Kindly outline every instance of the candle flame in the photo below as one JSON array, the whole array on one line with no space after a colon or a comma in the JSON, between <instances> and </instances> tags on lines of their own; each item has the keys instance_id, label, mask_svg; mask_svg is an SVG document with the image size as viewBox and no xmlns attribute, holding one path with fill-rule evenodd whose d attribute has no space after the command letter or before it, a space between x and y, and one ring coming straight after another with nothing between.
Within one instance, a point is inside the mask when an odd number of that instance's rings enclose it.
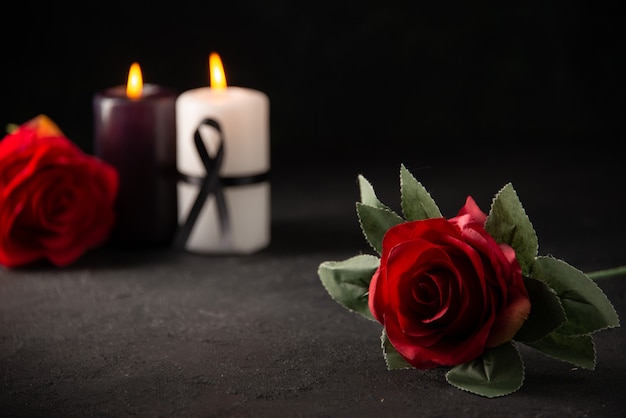
<instances>
[{"instance_id":1,"label":"candle flame","mask_svg":"<svg viewBox=\"0 0 626 418\"><path fill-rule=\"evenodd\" d=\"M209 68L210 86L215 89L222 90L226 88L227 84L224 70L222 62L220 56L214 52L209 55Z\"/></svg>"},{"instance_id":2,"label":"candle flame","mask_svg":"<svg viewBox=\"0 0 626 418\"><path fill-rule=\"evenodd\" d=\"M143 82L141 70L139 64L135 61L131 66L129 72L126 93L127 91L127 97L134 99L141 97L143 88Z\"/></svg>"}]
</instances>

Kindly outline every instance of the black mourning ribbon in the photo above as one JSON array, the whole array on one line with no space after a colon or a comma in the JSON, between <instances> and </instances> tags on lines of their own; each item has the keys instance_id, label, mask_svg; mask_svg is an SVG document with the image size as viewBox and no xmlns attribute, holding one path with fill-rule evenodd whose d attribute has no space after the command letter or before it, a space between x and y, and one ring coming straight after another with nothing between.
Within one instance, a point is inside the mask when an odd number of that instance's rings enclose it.
<instances>
[{"instance_id":1,"label":"black mourning ribbon","mask_svg":"<svg viewBox=\"0 0 626 418\"><path fill-rule=\"evenodd\" d=\"M247 185L262 182L268 179L269 171L252 176L230 177L220 177L219 173L224 157L224 135L220 125L215 119L205 118L200 123L194 132L194 142L199 156L206 170L206 175L202 177L186 175L178 172L179 180L192 184L200 186L198 194L184 223L180 225L176 234L173 245L175 249L183 249L207 199L212 193L215 197L217 208L221 235L224 242L229 246L232 242L232 231L224 193L224 187ZM219 147L214 157L210 156L204 144L200 131L203 125L209 126L215 129L219 135Z\"/></svg>"}]
</instances>

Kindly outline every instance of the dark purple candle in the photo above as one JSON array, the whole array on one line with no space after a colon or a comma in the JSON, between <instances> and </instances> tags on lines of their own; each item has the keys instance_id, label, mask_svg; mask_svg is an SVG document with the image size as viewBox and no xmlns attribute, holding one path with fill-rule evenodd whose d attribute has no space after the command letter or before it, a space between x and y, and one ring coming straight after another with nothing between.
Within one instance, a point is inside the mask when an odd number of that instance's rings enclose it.
<instances>
[{"instance_id":1,"label":"dark purple candle","mask_svg":"<svg viewBox=\"0 0 626 418\"><path fill-rule=\"evenodd\" d=\"M119 196L116 203L117 219L111 238L113 244L128 247L166 246L170 244L177 227L176 151L175 101L178 94L172 90L155 85L145 84L139 97L129 98L126 92L126 86L118 86L97 93L93 99L94 127L94 150L96 155L118 169L120 180Z\"/></svg>"}]
</instances>

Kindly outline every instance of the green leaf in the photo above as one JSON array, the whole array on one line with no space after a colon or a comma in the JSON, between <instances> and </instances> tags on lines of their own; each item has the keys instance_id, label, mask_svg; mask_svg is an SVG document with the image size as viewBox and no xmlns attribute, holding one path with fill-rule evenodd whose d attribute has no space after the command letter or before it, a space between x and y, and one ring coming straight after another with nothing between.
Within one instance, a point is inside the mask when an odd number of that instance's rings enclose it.
<instances>
[{"instance_id":1,"label":"green leaf","mask_svg":"<svg viewBox=\"0 0 626 418\"><path fill-rule=\"evenodd\" d=\"M379 259L371 255L358 255L343 261L328 261L321 263L318 269L318 275L322 283L332 298L339 303L348 309L360 314L369 319L374 320L368 305L369 284L374 273L379 265Z\"/></svg>"},{"instance_id":2,"label":"green leaf","mask_svg":"<svg viewBox=\"0 0 626 418\"><path fill-rule=\"evenodd\" d=\"M509 342L496 347L485 350L482 356L477 359L467 363L456 366L447 372L446 378L449 383L461 389L490 398L507 395L516 391L522 386L524 378L524 369L523 362L515 346Z\"/></svg>"},{"instance_id":3,"label":"green leaf","mask_svg":"<svg viewBox=\"0 0 626 418\"><path fill-rule=\"evenodd\" d=\"M413 368L397 351L390 342L384 329L381 336L381 345L383 350L383 354L385 359L388 370L402 369Z\"/></svg>"},{"instance_id":4,"label":"green leaf","mask_svg":"<svg viewBox=\"0 0 626 418\"><path fill-rule=\"evenodd\" d=\"M361 202L363 204L381 209L390 209L381 202L377 197L373 187L369 181L362 175L358 175L358 181L359 185Z\"/></svg>"},{"instance_id":5,"label":"green leaf","mask_svg":"<svg viewBox=\"0 0 626 418\"><path fill-rule=\"evenodd\" d=\"M567 319L559 298L554 290L545 283L539 280L531 278L525 278L525 286L529 294L529 298L531 302L531 310L529 316L515 336L515 340L524 342L531 341L536 341L546 336L564 323Z\"/></svg>"},{"instance_id":6,"label":"green leaf","mask_svg":"<svg viewBox=\"0 0 626 418\"><path fill-rule=\"evenodd\" d=\"M388 229L403 222L404 219L391 210L376 207L357 202L357 212L361 228L368 243L380 254L382 251L382 241L384 236Z\"/></svg>"},{"instance_id":7,"label":"green leaf","mask_svg":"<svg viewBox=\"0 0 626 418\"><path fill-rule=\"evenodd\" d=\"M523 274L527 277L531 266L538 252L538 239L531 223L511 183L507 183L495 196L487 220L485 227L486 231L498 242L508 244L515 250L516 256L521 266Z\"/></svg>"},{"instance_id":8,"label":"green leaf","mask_svg":"<svg viewBox=\"0 0 626 418\"><path fill-rule=\"evenodd\" d=\"M610 301L597 284L581 271L561 260L551 257L543 256L536 259L531 271L531 276L548 284L557 294L566 313L567 320L558 331L565 335L582 335L608 328L619 326L619 317Z\"/></svg>"},{"instance_id":9,"label":"green leaf","mask_svg":"<svg viewBox=\"0 0 626 418\"><path fill-rule=\"evenodd\" d=\"M525 344L536 349L551 357L568 362L582 368L594 370L596 362L596 355L593 341L591 335L564 335L557 332L554 332L538 341Z\"/></svg>"},{"instance_id":10,"label":"green leaf","mask_svg":"<svg viewBox=\"0 0 626 418\"><path fill-rule=\"evenodd\" d=\"M401 205L404 216L409 221L419 220L431 218L442 217L441 212L429 193L402 164L400 173L401 191Z\"/></svg>"}]
</instances>

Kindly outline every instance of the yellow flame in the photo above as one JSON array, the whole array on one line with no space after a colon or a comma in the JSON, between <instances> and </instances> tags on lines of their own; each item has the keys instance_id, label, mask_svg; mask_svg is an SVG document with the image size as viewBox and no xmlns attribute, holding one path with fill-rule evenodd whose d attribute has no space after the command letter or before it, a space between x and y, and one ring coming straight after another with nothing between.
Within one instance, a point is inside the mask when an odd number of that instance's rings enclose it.
<instances>
[{"instance_id":1,"label":"yellow flame","mask_svg":"<svg viewBox=\"0 0 626 418\"><path fill-rule=\"evenodd\" d=\"M226 88L227 84L224 70L222 62L220 57L216 52L212 52L209 57L209 66L210 86L215 89L222 90Z\"/></svg>"},{"instance_id":2,"label":"yellow flame","mask_svg":"<svg viewBox=\"0 0 626 418\"><path fill-rule=\"evenodd\" d=\"M129 72L126 92L128 98L135 99L141 97L143 88L143 82L142 75L140 67L138 63L134 62L131 66Z\"/></svg>"}]
</instances>

